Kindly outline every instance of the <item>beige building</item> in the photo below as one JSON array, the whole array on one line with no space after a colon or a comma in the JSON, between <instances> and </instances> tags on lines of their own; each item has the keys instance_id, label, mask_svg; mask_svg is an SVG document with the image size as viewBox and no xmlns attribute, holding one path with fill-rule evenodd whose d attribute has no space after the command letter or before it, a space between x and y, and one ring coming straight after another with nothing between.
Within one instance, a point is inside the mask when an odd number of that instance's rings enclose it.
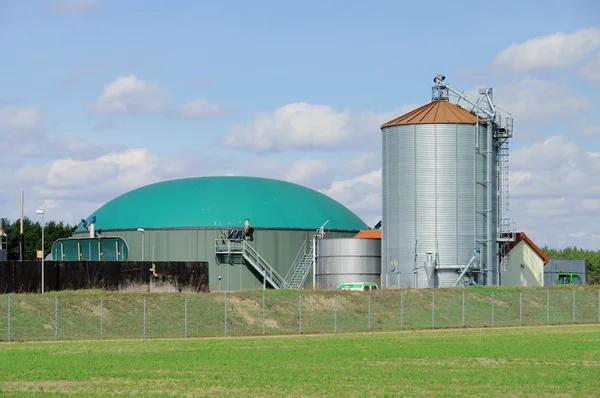
<instances>
[{"instance_id":1,"label":"beige building","mask_svg":"<svg viewBox=\"0 0 600 398\"><path fill-rule=\"evenodd\" d=\"M501 286L544 286L544 266L550 260L538 247L524 232L517 232L515 241L511 243L505 250L506 254L502 259L501 266Z\"/></svg>"}]
</instances>

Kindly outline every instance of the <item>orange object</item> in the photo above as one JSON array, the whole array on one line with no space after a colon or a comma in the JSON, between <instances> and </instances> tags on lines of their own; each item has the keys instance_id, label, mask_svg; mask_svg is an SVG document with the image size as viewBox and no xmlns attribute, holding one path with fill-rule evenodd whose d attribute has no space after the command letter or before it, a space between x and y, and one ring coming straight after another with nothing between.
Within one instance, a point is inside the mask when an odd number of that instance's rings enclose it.
<instances>
[{"instance_id":1,"label":"orange object","mask_svg":"<svg viewBox=\"0 0 600 398\"><path fill-rule=\"evenodd\" d=\"M533 249L543 260L545 265L548 263L549 259L543 251L523 232L516 232L515 242L510 242L507 248L506 253L510 252L517 244L523 240L527 242Z\"/></svg>"},{"instance_id":2,"label":"orange object","mask_svg":"<svg viewBox=\"0 0 600 398\"><path fill-rule=\"evenodd\" d=\"M381 128L401 125L441 123L464 124L476 124L477 120L477 116L465 109L455 104L445 101L433 101L401 116L390 121L382 125ZM485 119L479 118L479 124L486 124Z\"/></svg>"},{"instance_id":3,"label":"orange object","mask_svg":"<svg viewBox=\"0 0 600 398\"><path fill-rule=\"evenodd\" d=\"M381 239L382 235L382 231L380 230L360 230L354 237L354 238L365 239Z\"/></svg>"}]
</instances>

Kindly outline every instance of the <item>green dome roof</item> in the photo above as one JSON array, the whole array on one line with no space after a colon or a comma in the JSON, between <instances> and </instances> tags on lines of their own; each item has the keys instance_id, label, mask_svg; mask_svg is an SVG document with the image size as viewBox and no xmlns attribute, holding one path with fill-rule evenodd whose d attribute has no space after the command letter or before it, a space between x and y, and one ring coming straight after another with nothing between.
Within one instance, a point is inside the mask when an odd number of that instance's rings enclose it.
<instances>
[{"instance_id":1,"label":"green dome roof","mask_svg":"<svg viewBox=\"0 0 600 398\"><path fill-rule=\"evenodd\" d=\"M314 190L292 183L271 179L251 177L201 177L166 181L145 186L126 193L105 204L93 214L97 216L96 229L106 230L147 228L151 229L180 228L233 228L242 227L245 219L250 219L250 226L258 228L317 229L328 220L327 230L357 230L366 229L367 225L350 210L331 198ZM76 232L86 230L81 225Z\"/></svg>"}]
</instances>

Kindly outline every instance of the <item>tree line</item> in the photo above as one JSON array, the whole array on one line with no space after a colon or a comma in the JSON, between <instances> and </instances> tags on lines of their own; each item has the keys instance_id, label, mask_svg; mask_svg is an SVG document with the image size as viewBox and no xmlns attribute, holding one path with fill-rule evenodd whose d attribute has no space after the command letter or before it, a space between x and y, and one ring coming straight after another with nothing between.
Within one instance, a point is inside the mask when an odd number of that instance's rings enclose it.
<instances>
[{"instance_id":1,"label":"tree line","mask_svg":"<svg viewBox=\"0 0 600 398\"><path fill-rule=\"evenodd\" d=\"M28 218L24 216L23 223L23 230L25 242L23 260L36 260L37 250L41 250L42 232L41 222L33 222ZM77 227L77 225L73 226L60 222L50 221L46 223L44 231L44 252L46 256L50 252L52 245L57 239L70 237ZM5 232L7 236L7 250L8 260L19 260L19 252L18 237L20 230L20 220L12 222L9 220L5 219Z\"/></svg>"},{"instance_id":2,"label":"tree line","mask_svg":"<svg viewBox=\"0 0 600 398\"><path fill-rule=\"evenodd\" d=\"M568 258L585 259L587 260L586 277L586 284L600 284L600 251L586 250L575 247L569 247L560 250L550 249L547 246L540 249L550 258Z\"/></svg>"}]
</instances>

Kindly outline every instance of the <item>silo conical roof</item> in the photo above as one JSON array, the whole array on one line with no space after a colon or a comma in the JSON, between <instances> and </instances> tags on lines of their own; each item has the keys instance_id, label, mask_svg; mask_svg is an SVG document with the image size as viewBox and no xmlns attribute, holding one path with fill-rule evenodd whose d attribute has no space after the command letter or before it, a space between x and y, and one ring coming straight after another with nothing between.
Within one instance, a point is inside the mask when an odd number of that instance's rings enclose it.
<instances>
[{"instance_id":1,"label":"silo conical roof","mask_svg":"<svg viewBox=\"0 0 600 398\"><path fill-rule=\"evenodd\" d=\"M433 101L390 121L382 125L381 128L401 125L422 124L476 124L478 117L469 111L455 104L445 101ZM479 124L486 124L485 119L479 118Z\"/></svg>"}]
</instances>

